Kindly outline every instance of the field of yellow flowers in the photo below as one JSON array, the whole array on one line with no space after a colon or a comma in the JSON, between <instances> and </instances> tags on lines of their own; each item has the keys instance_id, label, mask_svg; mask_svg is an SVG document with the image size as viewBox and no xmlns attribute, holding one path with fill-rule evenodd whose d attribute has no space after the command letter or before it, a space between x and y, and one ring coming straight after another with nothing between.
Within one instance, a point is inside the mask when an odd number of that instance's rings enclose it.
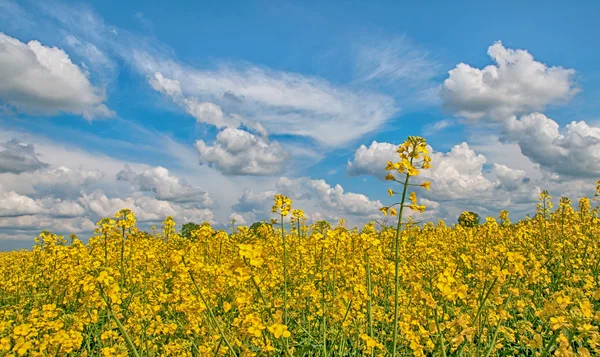
<instances>
[{"instance_id":1,"label":"field of yellow flowers","mask_svg":"<svg viewBox=\"0 0 600 357\"><path fill-rule=\"evenodd\" d=\"M273 209L277 222L252 227L237 227L231 232L217 231L207 224L192 232L192 240L177 235L174 221L168 217L159 232L146 233L137 228L134 213L126 209L100 221L94 237L85 244L43 231L33 249L0 254L0 356L364 356L508 356L583 356L600 355L600 219L589 198L582 198L574 208L566 197L555 210L548 192L542 192L536 216L512 224L504 210L497 219L489 217L482 225L447 225L442 221L420 225L402 218L404 209L423 210L410 190L410 179L428 168L430 162L424 140L412 137L399 147L399 162L388 164L388 180L397 184L401 192L389 191L400 203L381 210L399 219L396 227L380 226L373 222L361 228L347 228L342 220L333 226L325 221L306 226L303 211L293 209L291 200L281 195L275 197Z\"/></svg>"}]
</instances>

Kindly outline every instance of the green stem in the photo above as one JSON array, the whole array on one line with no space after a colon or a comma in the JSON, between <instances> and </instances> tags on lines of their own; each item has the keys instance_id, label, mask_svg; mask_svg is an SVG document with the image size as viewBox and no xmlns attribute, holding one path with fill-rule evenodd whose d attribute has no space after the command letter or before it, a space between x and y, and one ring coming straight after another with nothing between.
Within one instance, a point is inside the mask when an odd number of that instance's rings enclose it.
<instances>
[{"instance_id":1,"label":"green stem","mask_svg":"<svg viewBox=\"0 0 600 357\"><path fill-rule=\"evenodd\" d=\"M371 338L374 338L373 320L372 311L372 285L371 281L370 260L368 250L365 254L366 262L366 278L367 288L369 299L367 303L368 316L369 330L369 334ZM371 355L374 355L374 348L371 348Z\"/></svg>"},{"instance_id":2,"label":"green stem","mask_svg":"<svg viewBox=\"0 0 600 357\"><path fill-rule=\"evenodd\" d=\"M131 351L134 356L139 357L141 357L140 356L128 333L126 331L124 327L113 311L111 307L109 302L105 296L102 290L103 289L100 289L102 298L103 298L107 306L108 311L110 315L115 322Z\"/></svg>"},{"instance_id":3,"label":"green stem","mask_svg":"<svg viewBox=\"0 0 600 357\"><path fill-rule=\"evenodd\" d=\"M544 349L544 350L541 355L543 357L547 355L550 355L550 350L553 346L560 333L560 330L557 330L553 335L550 341L549 340L547 344Z\"/></svg>"},{"instance_id":4,"label":"green stem","mask_svg":"<svg viewBox=\"0 0 600 357\"><path fill-rule=\"evenodd\" d=\"M442 332L440 328L438 315L437 312L437 308L438 307L434 308L434 313L436 328L438 333L438 337L441 350L441 355L444 357L446 356L446 353L445 349L444 340Z\"/></svg>"},{"instance_id":5,"label":"green stem","mask_svg":"<svg viewBox=\"0 0 600 357\"><path fill-rule=\"evenodd\" d=\"M409 180L410 176L407 172L406 177L404 184L400 206L399 214L396 231L395 242L395 275L394 298L394 322L393 341L393 345L392 356L395 357L397 354L398 321L398 306L399 284L399 242L404 204L405 199ZM411 163L412 165L412 158Z\"/></svg>"},{"instance_id":6,"label":"green stem","mask_svg":"<svg viewBox=\"0 0 600 357\"><path fill-rule=\"evenodd\" d=\"M285 235L284 228L284 224L283 220L284 218L283 214L280 214L281 220L281 232L282 236L283 254L283 264L284 286L284 312L283 316L284 324L288 325L287 324L287 255Z\"/></svg>"},{"instance_id":7,"label":"green stem","mask_svg":"<svg viewBox=\"0 0 600 357\"><path fill-rule=\"evenodd\" d=\"M122 230L122 237L121 246L120 259L120 263L122 278L124 284L125 277L124 264L124 254L125 234L125 228L123 225Z\"/></svg>"},{"instance_id":8,"label":"green stem","mask_svg":"<svg viewBox=\"0 0 600 357\"><path fill-rule=\"evenodd\" d=\"M108 258L108 254L107 256L108 249L107 245L108 241L107 234L108 233L104 232L104 262L106 267L108 264L107 260Z\"/></svg>"},{"instance_id":9,"label":"green stem","mask_svg":"<svg viewBox=\"0 0 600 357\"><path fill-rule=\"evenodd\" d=\"M188 270L191 279L193 284L201 299L206 307L213 322L217 328L222 338L225 342L231 352L233 356L238 356L224 333L213 312L208 302L205 298L201 290L197 284L191 270ZM182 256L182 261L185 266L189 268L184 258Z\"/></svg>"},{"instance_id":10,"label":"green stem","mask_svg":"<svg viewBox=\"0 0 600 357\"><path fill-rule=\"evenodd\" d=\"M489 347L485 355L485 357L489 357L493 350L498 336L499 329L502 324L500 320L497 325L493 334L493 337ZM503 305L503 309L505 309L512 295L513 294L509 294Z\"/></svg>"},{"instance_id":11,"label":"green stem","mask_svg":"<svg viewBox=\"0 0 600 357\"><path fill-rule=\"evenodd\" d=\"M288 315L287 292L287 254L286 241L286 237L284 229L284 216L285 215L281 214L281 230L282 234L283 254L283 264L284 286L284 309L283 320L285 325L289 327L288 324ZM285 345L286 353L289 353L288 341L289 340L285 339Z\"/></svg>"},{"instance_id":12,"label":"green stem","mask_svg":"<svg viewBox=\"0 0 600 357\"><path fill-rule=\"evenodd\" d=\"M323 356L327 356L326 337L326 313L325 315L326 304L325 297L326 299L325 287L324 264L324 243L321 252L321 276L322 280L321 284L322 294L322 340Z\"/></svg>"}]
</instances>

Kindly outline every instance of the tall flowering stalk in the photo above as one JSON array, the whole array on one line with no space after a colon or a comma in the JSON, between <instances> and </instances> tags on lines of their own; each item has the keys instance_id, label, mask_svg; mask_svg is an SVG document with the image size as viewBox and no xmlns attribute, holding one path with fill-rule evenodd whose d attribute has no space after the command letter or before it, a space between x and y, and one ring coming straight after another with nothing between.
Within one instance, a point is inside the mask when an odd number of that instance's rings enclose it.
<instances>
[{"instance_id":1,"label":"tall flowering stalk","mask_svg":"<svg viewBox=\"0 0 600 357\"><path fill-rule=\"evenodd\" d=\"M394 309L394 318L393 345L392 356L397 356L398 322L398 306L399 284L399 243L402 225L402 218L410 178L419 175L420 169L422 170L430 168L431 159L428 152L426 140L424 138L415 136L409 136L407 140L397 148L397 152L399 155L400 161L394 163L389 161L385 168L388 173L385 179L389 181L394 181L399 183L403 186L402 189L401 201L390 206L382 207L381 210L386 216L389 212L391 216L398 216L394 247L395 253ZM409 199L411 203L408 207L414 211L423 212L426 207L417 203L417 197L415 192L410 192ZM400 182L393 173L404 175L404 179ZM429 190L430 182L425 182L419 185ZM391 197L397 193L396 192L391 189L387 191ZM393 207L399 205L399 212Z\"/></svg>"},{"instance_id":2,"label":"tall flowering stalk","mask_svg":"<svg viewBox=\"0 0 600 357\"><path fill-rule=\"evenodd\" d=\"M284 301L284 305L283 320L285 325L288 326L288 314L287 291L287 283L288 279L287 272L287 257L286 238L284 224L284 217L288 215L292 209L291 203L292 203L291 199L281 194L274 195L274 204L272 208L272 213L279 213L281 221L281 228L283 251L283 257ZM287 339L286 342L286 352L287 350Z\"/></svg>"},{"instance_id":3,"label":"tall flowering stalk","mask_svg":"<svg viewBox=\"0 0 600 357\"><path fill-rule=\"evenodd\" d=\"M291 222L292 224L296 223L297 224L298 246L302 246L301 222L303 227L306 220L305 214L304 214L303 210L298 209L294 209L292 212ZM302 269L303 263L303 256L302 249L300 249L300 269Z\"/></svg>"},{"instance_id":4,"label":"tall flowering stalk","mask_svg":"<svg viewBox=\"0 0 600 357\"><path fill-rule=\"evenodd\" d=\"M125 250L126 230L131 230L131 228L135 226L136 221L135 216L131 210L127 209L123 209L115 214L115 218L117 218L116 224L121 230L122 236L121 236L120 259L120 268L123 281L124 282L125 277L124 256Z\"/></svg>"}]
</instances>

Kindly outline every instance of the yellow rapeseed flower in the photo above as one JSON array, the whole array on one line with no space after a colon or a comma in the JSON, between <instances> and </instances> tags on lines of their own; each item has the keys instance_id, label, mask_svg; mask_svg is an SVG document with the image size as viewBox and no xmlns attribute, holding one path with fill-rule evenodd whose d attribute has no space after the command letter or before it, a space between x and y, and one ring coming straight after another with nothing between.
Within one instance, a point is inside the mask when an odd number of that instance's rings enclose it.
<instances>
[{"instance_id":1,"label":"yellow rapeseed flower","mask_svg":"<svg viewBox=\"0 0 600 357\"><path fill-rule=\"evenodd\" d=\"M275 323L268 327L268 330L273 334L275 338L279 339L280 337L289 338L292 334L288 331L288 327L285 325L277 323Z\"/></svg>"}]
</instances>

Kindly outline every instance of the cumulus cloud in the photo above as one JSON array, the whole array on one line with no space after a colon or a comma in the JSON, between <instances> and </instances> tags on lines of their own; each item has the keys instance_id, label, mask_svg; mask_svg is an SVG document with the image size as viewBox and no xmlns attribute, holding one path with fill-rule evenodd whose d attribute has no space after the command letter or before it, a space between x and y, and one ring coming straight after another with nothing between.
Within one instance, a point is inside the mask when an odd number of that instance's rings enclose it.
<instances>
[{"instance_id":1,"label":"cumulus cloud","mask_svg":"<svg viewBox=\"0 0 600 357\"><path fill-rule=\"evenodd\" d=\"M226 175L272 175L281 171L289 155L283 147L275 141L269 141L265 138L239 129L227 128L217 134L215 143L211 146L207 145L204 141L200 140L196 141L196 147L200 155L200 162L205 163Z\"/></svg>"},{"instance_id":2,"label":"cumulus cloud","mask_svg":"<svg viewBox=\"0 0 600 357\"><path fill-rule=\"evenodd\" d=\"M77 198L82 190L99 183L105 177L104 173L98 170L87 170L80 167L73 169L64 166L56 167L48 165L39 169L18 174L8 173L0 174L1 181L3 187L0 191L12 191L29 196L35 199L47 197L57 198L65 200Z\"/></svg>"},{"instance_id":3,"label":"cumulus cloud","mask_svg":"<svg viewBox=\"0 0 600 357\"><path fill-rule=\"evenodd\" d=\"M60 199L54 199L48 198L35 200L27 196L21 195L13 191L0 193L0 217L14 217L43 214L50 217L75 217L84 213L84 209L78 203L71 201L64 201Z\"/></svg>"},{"instance_id":4,"label":"cumulus cloud","mask_svg":"<svg viewBox=\"0 0 600 357\"><path fill-rule=\"evenodd\" d=\"M205 208L214 206L214 202L206 192L169 172L166 168L160 167L149 168L141 165L126 165L121 161L70 150L71 156L67 155L63 162L73 165L79 165L84 162L90 167L99 166L103 171L86 169L82 167L55 166L50 163L34 170L19 173L9 172L0 172L0 239L33 238L44 228L59 234L81 233L87 236L92 233L95 224L100 218L113 216L119 209L130 208L135 212L140 222L140 227L144 228L151 223L157 224L167 216L173 216L178 223L206 221L216 223L211 209ZM37 140L34 148L33 143L26 147L28 153L35 153L38 149L43 157L51 157L51 162L61 161L62 152L50 143L40 144ZM129 190L118 181L130 184L135 189Z\"/></svg>"},{"instance_id":5,"label":"cumulus cloud","mask_svg":"<svg viewBox=\"0 0 600 357\"><path fill-rule=\"evenodd\" d=\"M556 131L535 129L528 132L527 127L550 123L546 117L538 117L539 122L532 119L526 119L524 124L514 124L514 135L523 135L512 138L537 149L528 156L528 151L513 143L488 137L480 138L480 143L473 147L466 143L456 145L448 152L437 152L432 150L432 168L415 177L413 182L431 181L431 192L417 187L418 196L430 210L423 215L415 215L415 219L425 220L442 218L454 222L462 210L474 210L483 215L497 216L500 210L507 209L516 217L520 218L535 211L535 204L542 189L549 190L554 197L566 196L576 200L581 197L593 195L596 176L592 175L594 168L593 154L596 150L591 137L595 135L594 127L577 123L571 123L571 134L566 133L556 138ZM385 176L385 157L394 158L396 146L384 143L375 143L368 147L359 148L358 153L349 164L350 172L354 175L370 175L380 179ZM547 160L555 165L563 165L560 173L550 170L553 166L544 166L531 161L534 155L551 155ZM587 155L579 156L584 150L563 151L551 148L560 144L573 143L571 148L578 148L577 143L588 145ZM583 167L582 162L588 162L587 168L590 176L568 174ZM547 140L540 132L548 132L553 140ZM580 162L575 163L566 161L575 161L576 156ZM493 158L494 163L489 161L487 155Z\"/></svg>"},{"instance_id":6,"label":"cumulus cloud","mask_svg":"<svg viewBox=\"0 0 600 357\"><path fill-rule=\"evenodd\" d=\"M240 214L235 212L232 212L229 216L229 221L232 222L233 220L234 224L240 225L244 225L248 224L248 223L243 215Z\"/></svg>"},{"instance_id":7,"label":"cumulus cloud","mask_svg":"<svg viewBox=\"0 0 600 357\"><path fill-rule=\"evenodd\" d=\"M351 176L370 175L382 179L387 175L384 169L388 161L394 162L398 160L398 155L396 152L398 145L383 142L382 144L374 140L369 147L362 145L355 151L353 161L348 160L347 167L347 174Z\"/></svg>"},{"instance_id":8,"label":"cumulus cloud","mask_svg":"<svg viewBox=\"0 0 600 357\"><path fill-rule=\"evenodd\" d=\"M568 176L596 177L600 175L600 127L592 126L583 121L577 122L573 121L566 125L566 132L561 134L559 124L553 120L540 113L533 113L520 118L512 117L505 122L501 139L505 142L518 144L523 154L533 161L549 171Z\"/></svg>"},{"instance_id":9,"label":"cumulus cloud","mask_svg":"<svg viewBox=\"0 0 600 357\"><path fill-rule=\"evenodd\" d=\"M86 170L82 168L71 169L65 166L53 168L49 168L45 170L41 170L35 173L28 174L25 179L32 185L33 190L32 195L40 197L41 196L57 197L62 199L69 198L73 198L79 196L81 190L82 190L101 181L105 174L98 170Z\"/></svg>"},{"instance_id":10,"label":"cumulus cloud","mask_svg":"<svg viewBox=\"0 0 600 357\"><path fill-rule=\"evenodd\" d=\"M37 115L52 115L62 113L81 115L89 120L99 117L109 117L115 114L103 104L105 97L103 90L93 86L90 82L85 72L79 67L72 63L68 55L61 49L54 47L48 47L35 40L30 41L26 44L0 32L0 100L12 106L25 113Z\"/></svg>"},{"instance_id":11,"label":"cumulus cloud","mask_svg":"<svg viewBox=\"0 0 600 357\"><path fill-rule=\"evenodd\" d=\"M354 215L363 215L367 217L377 213L382 204L378 200L374 201L370 199L365 195L351 192L346 192L341 185L337 184L333 187L324 180L320 179L312 179L305 177L291 179L282 177L277 186L278 190L287 194L291 197L302 200L315 200L316 204L321 208L333 210L343 214Z\"/></svg>"},{"instance_id":12,"label":"cumulus cloud","mask_svg":"<svg viewBox=\"0 0 600 357\"><path fill-rule=\"evenodd\" d=\"M39 160L39 156L35 150L34 146L31 144L25 144L20 142L19 140L14 139L0 144L0 173L12 173L19 174L24 172L33 171L47 166L46 164Z\"/></svg>"},{"instance_id":13,"label":"cumulus cloud","mask_svg":"<svg viewBox=\"0 0 600 357\"><path fill-rule=\"evenodd\" d=\"M232 206L232 210L239 212L260 212L265 210L273 200L273 198L276 192L272 190L269 190L257 193L250 189L247 188L243 190L242 194L239 198L237 203Z\"/></svg>"},{"instance_id":14,"label":"cumulus cloud","mask_svg":"<svg viewBox=\"0 0 600 357\"><path fill-rule=\"evenodd\" d=\"M160 166L148 169L140 173L134 172L128 164L117 175L117 180L127 182L131 184L137 189L144 192L154 192L156 199L181 203L193 203L203 207L209 207L213 205L213 201L207 192L197 187L190 185L187 181L169 173L168 169Z\"/></svg>"},{"instance_id":15,"label":"cumulus cloud","mask_svg":"<svg viewBox=\"0 0 600 357\"><path fill-rule=\"evenodd\" d=\"M471 197L475 195L484 195L494 184L484 177L482 169L487 160L483 155L475 153L466 142L453 146L449 153L432 152L432 168L424 171L415 179L431 181L431 197L441 200L448 200ZM383 180L386 175L385 166L388 161L398 161L397 146L389 143L382 143L374 142L368 147L361 145L356 151L352 161L348 161L347 170L348 174L353 176L364 175L369 175Z\"/></svg>"},{"instance_id":16,"label":"cumulus cloud","mask_svg":"<svg viewBox=\"0 0 600 357\"><path fill-rule=\"evenodd\" d=\"M557 66L550 67L545 64L535 60L531 54L525 50L506 49L501 42L497 42L488 48L488 54L496 64L479 69L464 63L459 64L449 72L449 77L445 80L441 89L441 96L446 108L459 116L471 119L479 119L488 116L498 120L502 120L516 114L521 114L544 109L548 104L568 100L578 91L574 82L575 71Z\"/></svg>"},{"instance_id":17,"label":"cumulus cloud","mask_svg":"<svg viewBox=\"0 0 600 357\"><path fill-rule=\"evenodd\" d=\"M175 203L161 200L147 196L129 197L125 198L113 197L108 197L102 190L97 190L89 194L83 194L79 201L98 217L112 216L118 211L124 208L128 208L136 214L136 218L142 222L155 222L162 221L166 216L171 216L183 223L190 222L214 222L214 217L212 211L208 209L194 208L184 207Z\"/></svg>"},{"instance_id":18,"label":"cumulus cloud","mask_svg":"<svg viewBox=\"0 0 600 357\"><path fill-rule=\"evenodd\" d=\"M15 239L31 239L38 235L43 230L48 230L54 232L59 232L62 234L68 234L94 231L95 225L88 217L59 218L42 215L25 215L27 216L7 217L0 217L0 229L16 232L14 234L10 234L9 237Z\"/></svg>"},{"instance_id":19,"label":"cumulus cloud","mask_svg":"<svg viewBox=\"0 0 600 357\"><path fill-rule=\"evenodd\" d=\"M315 180L307 177L293 178L282 177L275 186L274 190L269 190L257 193L250 189L246 189L232 208L234 212L242 215L246 221L270 218L270 211L275 193L283 193L294 200L294 207L306 209L308 215L317 212L327 212L326 216L336 220L340 217L348 218L353 223L359 224L380 216L379 208L383 206L379 200L371 200L367 195L351 192L346 192L342 186L338 184L332 186L324 180L319 179Z\"/></svg>"},{"instance_id":20,"label":"cumulus cloud","mask_svg":"<svg viewBox=\"0 0 600 357\"><path fill-rule=\"evenodd\" d=\"M497 178L499 182L499 187L500 187L509 191L513 191L519 188L523 184L529 182L529 178L526 176L526 172L524 170L516 169L511 168L505 165L494 163L493 166L493 172Z\"/></svg>"},{"instance_id":21,"label":"cumulus cloud","mask_svg":"<svg viewBox=\"0 0 600 357\"><path fill-rule=\"evenodd\" d=\"M0 217L7 217L38 214L42 211L41 207L32 199L29 197L20 195L13 191L3 193L0 197Z\"/></svg>"},{"instance_id":22,"label":"cumulus cloud","mask_svg":"<svg viewBox=\"0 0 600 357\"><path fill-rule=\"evenodd\" d=\"M483 174L483 166L487 161L485 156L477 153L469 147L470 146L465 142L455 145L449 153L432 152L432 168L428 170L424 170L421 175L422 179L431 181L431 196L439 200L450 200L464 198L474 198L489 194L489 190L493 188L493 183L488 180Z\"/></svg>"}]
</instances>

